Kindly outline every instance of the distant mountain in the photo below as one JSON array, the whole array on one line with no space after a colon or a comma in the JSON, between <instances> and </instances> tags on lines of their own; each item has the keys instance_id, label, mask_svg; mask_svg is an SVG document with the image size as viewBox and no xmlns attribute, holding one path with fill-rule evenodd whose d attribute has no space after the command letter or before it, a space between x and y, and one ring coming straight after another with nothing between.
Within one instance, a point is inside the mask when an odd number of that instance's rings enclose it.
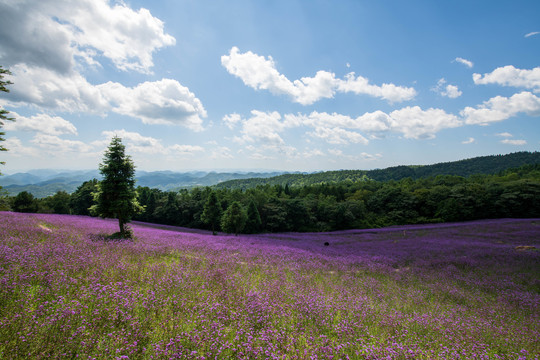
<instances>
[{"instance_id":1,"label":"distant mountain","mask_svg":"<svg viewBox=\"0 0 540 360\"><path fill-rule=\"evenodd\" d=\"M260 185L281 185L298 186L335 183L345 181L361 181L369 179L379 181L400 180L406 178L417 179L440 175L452 175L465 177L477 174L496 174L505 170L529 164L540 164L540 152L517 152L512 154L477 157L453 162L439 163L431 165L415 165L390 167L385 169L365 170L343 170L304 174L285 174L274 177L251 179L239 179L222 182L213 187L217 188L240 189L252 188Z\"/></svg>"},{"instance_id":2,"label":"distant mountain","mask_svg":"<svg viewBox=\"0 0 540 360\"><path fill-rule=\"evenodd\" d=\"M101 179L101 176L98 170L81 171L32 170L26 173L19 173L0 177L0 185L7 194L11 196L16 195L20 192L27 191L31 193L38 198L46 197L52 195L58 191L74 192L83 182L94 178ZM158 171L154 172L138 171L136 176L137 186L146 186L152 188L157 188L164 191L177 190L184 188L211 186L223 181L238 179L270 177L283 174L283 172L214 172L196 171L183 173L168 171Z\"/></svg>"},{"instance_id":3,"label":"distant mountain","mask_svg":"<svg viewBox=\"0 0 540 360\"><path fill-rule=\"evenodd\" d=\"M345 181L360 181L370 179L380 181L398 180L409 177L415 179L440 175L454 175L466 177L476 174L495 174L508 169L530 164L540 164L540 152L517 152L512 154L477 157L458 161L426 165L395 166L384 169L368 170L344 170L313 173L257 172L215 172L199 171L185 172L159 171L151 172L137 171L137 186L155 188L165 191L178 190L184 188L211 186L218 188L245 189L267 184L272 185L281 185L298 186L340 182ZM10 195L15 195L23 191L27 191L39 198L49 196L61 190L72 193L82 182L101 177L98 170L76 171L35 170L24 173L19 173L7 176L0 176L0 186Z\"/></svg>"}]
</instances>

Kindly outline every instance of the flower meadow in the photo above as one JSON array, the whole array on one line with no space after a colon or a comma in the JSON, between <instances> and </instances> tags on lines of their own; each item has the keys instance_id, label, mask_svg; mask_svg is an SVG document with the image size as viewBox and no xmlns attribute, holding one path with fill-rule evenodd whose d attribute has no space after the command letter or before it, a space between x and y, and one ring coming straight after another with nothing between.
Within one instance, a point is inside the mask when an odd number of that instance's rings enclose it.
<instances>
[{"instance_id":1,"label":"flower meadow","mask_svg":"<svg viewBox=\"0 0 540 360\"><path fill-rule=\"evenodd\" d=\"M130 241L109 241L106 237L116 231L117 221L78 216L0 212L0 359L56 358L113 359L539 359L540 348L540 219L502 219L450 224L420 225L326 233L289 233L233 236L181 231L171 227L152 227L142 224L132 224L134 239Z\"/></svg>"}]
</instances>

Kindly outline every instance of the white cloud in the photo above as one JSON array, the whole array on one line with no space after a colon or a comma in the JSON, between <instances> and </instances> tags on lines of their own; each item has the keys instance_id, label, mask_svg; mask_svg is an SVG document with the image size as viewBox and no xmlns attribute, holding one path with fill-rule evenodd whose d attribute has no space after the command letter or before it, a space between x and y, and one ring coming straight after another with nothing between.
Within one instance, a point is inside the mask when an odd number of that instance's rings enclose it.
<instances>
[{"instance_id":1,"label":"white cloud","mask_svg":"<svg viewBox=\"0 0 540 360\"><path fill-rule=\"evenodd\" d=\"M458 88L457 86L448 84L450 85L447 85L445 91L443 91L442 90L441 95L451 98L456 98L462 95L462 93Z\"/></svg>"},{"instance_id":2,"label":"white cloud","mask_svg":"<svg viewBox=\"0 0 540 360\"><path fill-rule=\"evenodd\" d=\"M324 139L326 141L331 144L338 144L345 145L351 143L361 143L367 145L369 142L365 137L360 134L356 132L350 131L340 128L336 127L332 128L322 127L316 127L315 131L308 133L313 137Z\"/></svg>"},{"instance_id":3,"label":"white cloud","mask_svg":"<svg viewBox=\"0 0 540 360\"><path fill-rule=\"evenodd\" d=\"M239 140L239 142L255 142L266 145L277 146L281 146L285 144L279 133L283 131L288 126L281 119L281 115L277 112L263 112L254 110L251 111L252 117L242 120L242 131L241 129L242 136Z\"/></svg>"},{"instance_id":4,"label":"white cloud","mask_svg":"<svg viewBox=\"0 0 540 360\"><path fill-rule=\"evenodd\" d=\"M391 112L389 115L391 119L390 124L392 131L396 131L402 133L405 138L412 138L416 139L425 138L434 138L436 133L444 129L462 126L462 122L455 115L446 113L444 110L431 108L424 110L417 106L413 107L407 107Z\"/></svg>"},{"instance_id":5,"label":"white cloud","mask_svg":"<svg viewBox=\"0 0 540 360\"><path fill-rule=\"evenodd\" d=\"M321 150L317 149L313 149L311 150L307 150L300 154L299 156L304 159L305 159L317 156L325 156L325 155Z\"/></svg>"},{"instance_id":6,"label":"white cloud","mask_svg":"<svg viewBox=\"0 0 540 360\"><path fill-rule=\"evenodd\" d=\"M24 146L19 138L15 137L10 137L5 140L3 146L9 150L7 153L8 156L17 156L40 157L42 154L38 149Z\"/></svg>"},{"instance_id":7,"label":"white cloud","mask_svg":"<svg viewBox=\"0 0 540 360\"><path fill-rule=\"evenodd\" d=\"M272 57L267 58L257 55L250 51L242 54L237 47L232 47L229 54L221 56L221 62L228 72L240 78L246 85L258 90L259 89L269 90L275 94L287 94L294 97L297 92L295 85L284 76L277 71Z\"/></svg>"},{"instance_id":8,"label":"white cloud","mask_svg":"<svg viewBox=\"0 0 540 360\"><path fill-rule=\"evenodd\" d=\"M345 80L336 79L337 85L337 91L342 92L351 92L357 94L365 94L384 99L392 103L405 101L413 99L417 94L415 89L413 88L397 86L393 84L383 84L380 86L369 84L369 80L361 76L354 77L356 73L352 72L346 75Z\"/></svg>"},{"instance_id":9,"label":"white cloud","mask_svg":"<svg viewBox=\"0 0 540 360\"><path fill-rule=\"evenodd\" d=\"M469 137L468 139L461 142L463 144L471 144L476 142L476 141L473 137Z\"/></svg>"},{"instance_id":10,"label":"white cloud","mask_svg":"<svg viewBox=\"0 0 540 360\"><path fill-rule=\"evenodd\" d=\"M393 121L389 115L379 110L371 113L366 113L356 119L358 128L367 132L375 132L377 133L389 131L392 127Z\"/></svg>"},{"instance_id":11,"label":"white cloud","mask_svg":"<svg viewBox=\"0 0 540 360\"><path fill-rule=\"evenodd\" d=\"M204 148L200 146L194 145L182 145L176 144L169 147L169 153L183 155L187 155L191 156L204 151Z\"/></svg>"},{"instance_id":12,"label":"white cloud","mask_svg":"<svg viewBox=\"0 0 540 360\"><path fill-rule=\"evenodd\" d=\"M95 145L103 145L107 146L112 138L112 137L117 136L122 139L122 141L126 146L127 152L131 153L132 152L155 154L164 154L167 152L165 148L161 143L160 140L150 137L144 136L136 132L132 132L121 129L122 130L108 131L103 131L102 134L106 139L95 143Z\"/></svg>"},{"instance_id":13,"label":"white cloud","mask_svg":"<svg viewBox=\"0 0 540 360\"><path fill-rule=\"evenodd\" d=\"M193 155L205 150L200 146L175 144L167 147L162 144L160 139L144 136L136 132L132 132L121 129L122 130L106 131L101 132L105 139L93 143L94 146L104 147L109 144L113 136L117 136L121 138L126 147L127 152L133 152L145 154L177 155Z\"/></svg>"},{"instance_id":14,"label":"white cloud","mask_svg":"<svg viewBox=\"0 0 540 360\"><path fill-rule=\"evenodd\" d=\"M241 117L240 115L236 113L232 113L232 114L225 115L222 120L224 120L223 121L229 129L233 129L236 125L238 123L241 121Z\"/></svg>"},{"instance_id":15,"label":"white cloud","mask_svg":"<svg viewBox=\"0 0 540 360\"><path fill-rule=\"evenodd\" d=\"M188 88L181 85L178 81L170 79L161 79L163 80L152 82L144 82L132 88L126 87L118 83L108 82L97 87L102 93L104 98L110 101L112 107L112 111L137 118L148 124L158 124L181 125L196 131L202 130L202 117L208 116L201 102Z\"/></svg>"},{"instance_id":16,"label":"white cloud","mask_svg":"<svg viewBox=\"0 0 540 360\"><path fill-rule=\"evenodd\" d=\"M153 53L163 47L173 45L176 39L165 33L163 21L153 17L147 9L133 10L122 1L111 4L109 0L44 0L38 1L0 1L0 36L2 43L0 50L0 61L13 71L11 93L3 102L15 106L27 105L67 112L83 112L103 115L111 111L141 119L146 124L178 124L197 131L202 129L202 118L206 117L206 112L200 100L188 89L175 80L167 79L139 84L133 87L111 82L99 85L90 84L79 71L88 64L99 67L106 65L109 61L120 70L150 73L153 65Z\"/></svg>"},{"instance_id":17,"label":"white cloud","mask_svg":"<svg viewBox=\"0 0 540 360\"><path fill-rule=\"evenodd\" d=\"M24 103L36 105L40 107L69 112L79 111L91 113L97 113L102 115L109 111L141 119L144 123L153 124L168 124L181 125L196 131L202 130L202 118L208 116L200 100L186 87L181 85L178 81L170 79L163 79L159 81L141 83L134 87L130 88L119 83L111 82L95 86L87 82L85 78L76 72L60 75L48 69L27 66L22 64L12 67L14 79L8 102L15 107Z\"/></svg>"},{"instance_id":18,"label":"white cloud","mask_svg":"<svg viewBox=\"0 0 540 360\"><path fill-rule=\"evenodd\" d=\"M348 134L344 128L379 134L389 132L401 133L407 138L433 138L436 133L444 129L458 127L463 125L462 121L452 114L448 114L444 110L431 108L426 110L416 107L406 107L387 114L381 111L366 113L354 119L346 115L313 112L308 115L285 115L285 119L292 124L308 126L313 127L317 130L309 135L332 140L332 143L344 143L348 141L366 143L366 138ZM341 138L335 134L342 134ZM333 131L331 129L341 129Z\"/></svg>"},{"instance_id":19,"label":"white cloud","mask_svg":"<svg viewBox=\"0 0 540 360\"><path fill-rule=\"evenodd\" d=\"M76 72L58 73L50 69L23 64L19 64L14 66L10 69L13 74L13 84L10 89L9 101L14 107L25 103L41 107L55 109L61 111L71 112L80 111L94 113L102 113L108 109L109 105L99 89L87 82L85 78Z\"/></svg>"},{"instance_id":20,"label":"white cloud","mask_svg":"<svg viewBox=\"0 0 540 360\"><path fill-rule=\"evenodd\" d=\"M30 141L37 146L50 154L54 155L58 155L63 154L67 152L80 153L89 153L94 149L89 145L77 140L73 140L63 139L57 136L44 134L38 134Z\"/></svg>"},{"instance_id":21,"label":"white cloud","mask_svg":"<svg viewBox=\"0 0 540 360\"><path fill-rule=\"evenodd\" d=\"M504 139L500 141L503 144L518 146L522 146L527 144L526 140L508 139Z\"/></svg>"},{"instance_id":22,"label":"white cloud","mask_svg":"<svg viewBox=\"0 0 540 360\"><path fill-rule=\"evenodd\" d=\"M335 149L335 148L333 149L328 149L328 153L334 156L339 157L343 156L343 151L339 149Z\"/></svg>"},{"instance_id":23,"label":"white cloud","mask_svg":"<svg viewBox=\"0 0 540 360\"><path fill-rule=\"evenodd\" d=\"M360 155L361 158L365 160L369 160L370 161L382 158L382 155L380 154L371 154L364 152L363 151Z\"/></svg>"},{"instance_id":24,"label":"white cloud","mask_svg":"<svg viewBox=\"0 0 540 360\"><path fill-rule=\"evenodd\" d=\"M45 114L40 114L29 117L25 117L11 111L10 116L14 117L17 120L13 122L7 122L3 127L8 131L22 131L37 132L49 135L57 135L68 134L77 135L77 129L72 123L58 116L52 116Z\"/></svg>"},{"instance_id":25,"label":"white cloud","mask_svg":"<svg viewBox=\"0 0 540 360\"><path fill-rule=\"evenodd\" d=\"M39 2L28 0L0 2L0 36L3 40L3 48L0 54L3 63L9 65L24 63L49 69L59 73L66 73L72 71L78 58L90 64L98 64L102 57L109 59L120 70L134 70L139 72L148 73L153 65L152 55L157 49L175 44L175 38L164 32L163 22L152 16L147 9L132 10L123 2L117 2L112 7L109 0L80 0L75 2L67 0L40 0Z\"/></svg>"},{"instance_id":26,"label":"white cloud","mask_svg":"<svg viewBox=\"0 0 540 360\"><path fill-rule=\"evenodd\" d=\"M381 86L371 85L367 79L360 76L355 77L354 73L349 73L344 79L336 79L335 74L327 71L318 71L314 77L303 77L299 80L291 81L277 70L272 57L265 58L252 52L240 53L238 47L232 47L229 54L221 56L221 62L230 74L237 76L248 86L258 90L268 90L275 95L288 95L295 102L305 105L309 105L324 98L333 98L336 91L343 92L352 92L358 94L366 94L393 102L405 101L414 98L416 91L412 88L401 87L393 84L385 84Z\"/></svg>"},{"instance_id":27,"label":"white cloud","mask_svg":"<svg viewBox=\"0 0 540 360\"><path fill-rule=\"evenodd\" d=\"M502 121L517 115L519 113L524 113L531 116L536 116L540 115L540 98L529 92L521 92L510 97L510 98L499 96L490 99L477 107L478 108L467 107L460 112L461 115L467 124L487 125L488 124L494 122Z\"/></svg>"},{"instance_id":28,"label":"white cloud","mask_svg":"<svg viewBox=\"0 0 540 360\"><path fill-rule=\"evenodd\" d=\"M211 151L211 153L210 157L213 159L231 159L235 157L231 154L231 152L230 148L222 146L216 148Z\"/></svg>"},{"instance_id":29,"label":"white cloud","mask_svg":"<svg viewBox=\"0 0 540 360\"><path fill-rule=\"evenodd\" d=\"M504 86L520 87L530 89L536 92L540 92L540 67L537 67L530 70L522 69L518 69L511 65L497 68L493 72L482 75L477 73L473 74L473 79L476 84L496 84Z\"/></svg>"},{"instance_id":30,"label":"white cloud","mask_svg":"<svg viewBox=\"0 0 540 360\"><path fill-rule=\"evenodd\" d=\"M451 98L456 98L462 95L462 93L458 88L456 85L447 84L445 87L446 81L443 77L437 82L437 84L432 90L443 96Z\"/></svg>"},{"instance_id":31,"label":"white cloud","mask_svg":"<svg viewBox=\"0 0 540 360\"><path fill-rule=\"evenodd\" d=\"M532 32L530 32L524 35L525 39L526 38L540 34L540 32L536 31Z\"/></svg>"},{"instance_id":32,"label":"white cloud","mask_svg":"<svg viewBox=\"0 0 540 360\"><path fill-rule=\"evenodd\" d=\"M474 65L472 61L459 57L457 57L454 61L458 62L468 67L468 68L472 68Z\"/></svg>"},{"instance_id":33,"label":"white cloud","mask_svg":"<svg viewBox=\"0 0 540 360\"><path fill-rule=\"evenodd\" d=\"M509 139L513 137L513 135L507 132L502 132L504 133L499 133L495 135L497 136L506 138L502 140L499 142L503 144L518 146L525 145L527 144L527 141L522 139Z\"/></svg>"}]
</instances>

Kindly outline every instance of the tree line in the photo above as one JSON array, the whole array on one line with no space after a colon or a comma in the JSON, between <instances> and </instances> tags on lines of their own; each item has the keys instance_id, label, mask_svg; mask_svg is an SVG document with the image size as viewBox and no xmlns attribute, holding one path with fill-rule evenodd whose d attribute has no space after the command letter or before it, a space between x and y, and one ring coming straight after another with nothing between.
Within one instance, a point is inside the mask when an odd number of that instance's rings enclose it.
<instances>
[{"instance_id":1,"label":"tree line","mask_svg":"<svg viewBox=\"0 0 540 360\"><path fill-rule=\"evenodd\" d=\"M455 175L465 177L481 174L490 175L497 174L505 170L529 164L540 164L540 152L528 152L524 151L501 155L494 155L478 157L456 161L426 165L409 166L405 165L396 166L383 169L365 170L346 170L328 171L308 174L294 173L265 178L236 179L222 182L215 186L216 188L243 189L253 188L261 185L280 185L299 186L362 181L369 179L379 181L399 180L409 178L414 180L441 175Z\"/></svg>"},{"instance_id":2,"label":"tree line","mask_svg":"<svg viewBox=\"0 0 540 360\"><path fill-rule=\"evenodd\" d=\"M195 188L190 190L164 191L147 187L136 187L137 201L143 208L142 212L134 215L133 220L232 233L284 232L291 231L328 231L357 228L372 228L392 225L462 221L489 218L507 218L540 217L540 165L536 164L503 171L495 175L474 175L467 177L451 175L441 175L418 179L407 178L387 181L366 180L354 182L344 181L336 183L298 186L280 185L261 185L243 190L212 187ZM43 199L36 199L29 193L23 192L14 197L4 199L4 206L16 211L29 212L43 212L84 215L93 215L91 208L96 204L94 195L100 185L96 179L81 184L72 195L62 192Z\"/></svg>"}]
</instances>

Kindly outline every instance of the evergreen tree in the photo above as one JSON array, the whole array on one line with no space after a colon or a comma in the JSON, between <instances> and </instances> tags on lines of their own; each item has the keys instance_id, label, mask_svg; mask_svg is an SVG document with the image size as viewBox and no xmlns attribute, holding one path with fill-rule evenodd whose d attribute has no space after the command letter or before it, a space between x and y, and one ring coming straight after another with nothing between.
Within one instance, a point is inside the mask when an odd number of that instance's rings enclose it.
<instances>
[{"instance_id":1,"label":"evergreen tree","mask_svg":"<svg viewBox=\"0 0 540 360\"><path fill-rule=\"evenodd\" d=\"M103 180L98 185L98 190L94 194L94 199L96 203L91 209L101 217L113 217L118 219L120 232L119 235L122 239L130 236L125 226L131 219L133 215L143 210L137 201L137 194L135 190L135 167L131 157L125 154L125 147L122 143L120 137L114 136L104 156L103 164L100 164L100 171L103 176Z\"/></svg>"},{"instance_id":2,"label":"evergreen tree","mask_svg":"<svg viewBox=\"0 0 540 360\"><path fill-rule=\"evenodd\" d=\"M3 80L5 75L11 75L11 71L4 69L0 65L0 92L9 92L6 86L12 84L12 82ZM4 121L8 120L10 121L14 121L14 119L9 117L8 116L9 111L4 109L0 108L0 142L5 141L3 137L6 133L1 130L4 124ZM8 149L4 147L4 146L0 144L0 151L7 151ZM5 164L5 162L0 162L1 165ZM1 176L1 171L0 174Z\"/></svg>"},{"instance_id":3,"label":"evergreen tree","mask_svg":"<svg viewBox=\"0 0 540 360\"><path fill-rule=\"evenodd\" d=\"M71 196L70 203L70 207L73 214L78 215L91 215L89 210L94 203L94 199L92 194L97 191L98 179L92 179L81 184Z\"/></svg>"},{"instance_id":4,"label":"evergreen tree","mask_svg":"<svg viewBox=\"0 0 540 360\"><path fill-rule=\"evenodd\" d=\"M204 206L203 212L201 216L201 220L205 223L211 225L213 235L216 235L216 227L219 223L221 218L222 210L221 205L214 191L212 191L209 196Z\"/></svg>"},{"instance_id":5,"label":"evergreen tree","mask_svg":"<svg viewBox=\"0 0 540 360\"><path fill-rule=\"evenodd\" d=\"M228 233L233 233L236 235L242 231L246 223L247 216L244 210L239 202L235 201L228 207L223 216L221 222L222 230Z\"/></svg>"},{"instance_id":6,"label":"evergreen tree","mask_svg":"<svg viewBox=\"0 0 540 360\"><path fill-rule=\"evenodd\" d=\"M251 199L248 206L247 213L247 219L246 224L244 229L246 233L256 233L260 232L262 223L261 219L260 214L254 201Z\"/></svg>"},{"instance_id":7,"label":"evergreen tree","mask_svg":"<svg viewBox=\"0 0 540 360\"><path fill-rule=\"evenodd\" d=\"M65 191L58 191L55 195L51 196L47 199L47 205L53 210L55 214L70 214L70 200L71 196Z\"/></svg>"},{"instance_id":8,"label":"evergreen tree","mask_svg":"<svg viewBox=\"0 0 540 360\"><path fill-rule=\"evenodd\" d=\"M38 208L37 203L33 195L26 191L21 191L14 199L13 206L13 210L17 212L30 213L37 212Z\"/></svg>"}]
</instances>

